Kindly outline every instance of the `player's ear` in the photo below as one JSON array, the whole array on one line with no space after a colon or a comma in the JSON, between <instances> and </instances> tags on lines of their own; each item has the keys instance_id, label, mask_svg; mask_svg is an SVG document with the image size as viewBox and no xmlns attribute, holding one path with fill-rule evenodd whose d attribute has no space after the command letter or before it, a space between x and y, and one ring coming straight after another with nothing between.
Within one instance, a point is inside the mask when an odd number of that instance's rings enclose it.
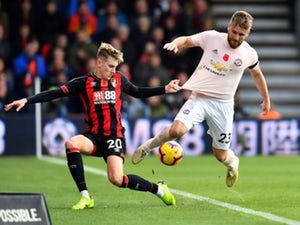
<instances>
[{"instance_id":1,"label":"player's ear","mask_svg":"<svg viewBox=\"0 0 300 225\"><path fill-rule=\"evenodd\" d=\"M96 60L96 65L98 66L102 66L103 60L101 57L98 57Z\"/></svg>"}]
</instances>

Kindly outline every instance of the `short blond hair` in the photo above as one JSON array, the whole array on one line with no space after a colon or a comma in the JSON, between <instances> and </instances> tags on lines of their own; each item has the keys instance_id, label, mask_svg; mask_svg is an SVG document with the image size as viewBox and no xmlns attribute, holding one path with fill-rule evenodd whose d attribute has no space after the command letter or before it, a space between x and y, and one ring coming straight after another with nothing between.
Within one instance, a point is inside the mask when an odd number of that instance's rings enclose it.
<instances>
[{"instance_id":1,"label":"short blond hair","mask_svg":"<svg viewBox=\"0 0 300 225\"><path fill-rule=\"evenodd\" d=\"M119 64L123 62L123 53L120 51L116 49L110 44L102 42L97 51L97 58L100 57L102 57L106 59L109 57L111 57L117 60Z\"/></svg>"},{"instance_id":2,"label":"short blond hair","mask_svg":"<svg viewBox=\"0 0 300 225\"><path fill-rule=\"evenodd\" d=\"M248 12L244 11L236 11L232 16L230 22L231 23L232 23L239 26L244 29L251 30L253 25L253 18Z\"/></svg>"}]
</instances>

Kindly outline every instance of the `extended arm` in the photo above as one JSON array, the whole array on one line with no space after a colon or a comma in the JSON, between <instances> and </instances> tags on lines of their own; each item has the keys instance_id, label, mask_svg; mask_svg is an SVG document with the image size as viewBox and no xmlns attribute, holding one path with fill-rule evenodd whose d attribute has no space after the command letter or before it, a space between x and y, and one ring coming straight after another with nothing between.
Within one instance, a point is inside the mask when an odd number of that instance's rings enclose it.
<instances>
[{"instance_id":1,"label":"extended arm","mask_svg":"<svg viewBox=\"0 0 300 225\"><path fill-rule=\"evenodd\" d=\"M43 102L47 102L52 100L67 95L60 89L55 89L57 90L53 90L45 91L29 97L16 100L4 106L5 111L9 111L11 108L16 107L16 110L17 112L22 108L28 103L34 103Z\"/></svg>"},{"instance_id":2,"label":"extended arm","mask_svg":"<svg viewBox=\"0 0 300 225\"><path fill-rule=\"evenodd\" d=\"M171 42L169 43L167 43L162 47L167 50L172 51L175 53L177 53L180 48L187 48L194 47L196 46L192 40L191 36L182 36L175 39Z\"/></svg>"},{"instance_id":3,"label":"extended arm","mask_svg":"<svg viewBox=\"0 0 300 225\"><path fill-rule=\"evenodd\" d=\"M256 66L250 70L250 73L255 84L259 92L263 99L263 101L261 104L261 106L263 114L265 114L269 112L271 107L270 99L268 89L266 82L266 81L262 72L259 65Z\"/></svg>"},{"instance_id":4,"label":"extended arm","mask_svg":"<svg viewBox=\"0 0 300 225\"><path fill-rule=\"evenodd\" d=\"M124 89L124 92L136 98L145 98L158 95L162 95L168 93L174 93L180 90L181 88L179 85L179 80L171 80L166 86L154 87L139 87L135 85L128 81Z\"/></svg>"}]
</instances>

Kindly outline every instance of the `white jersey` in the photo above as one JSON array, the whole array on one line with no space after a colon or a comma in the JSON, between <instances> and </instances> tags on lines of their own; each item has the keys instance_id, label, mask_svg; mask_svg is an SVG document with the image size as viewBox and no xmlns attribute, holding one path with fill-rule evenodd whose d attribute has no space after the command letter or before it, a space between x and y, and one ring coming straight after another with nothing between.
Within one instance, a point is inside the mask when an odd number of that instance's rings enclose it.
<instances>
[{"instance_id":1,"label":"white jersey","mask_svg":"<svg viewBox=\"0 0 300 225\"><path fill-rule=\"evenodd\" d=\"M258 57L256 51L245 41L236 49L231 48L227 40L227 33L222 33L212 30L195 34L191 36L194 43L203 49L203 55L197 67L192 75L183 86L183 89L191 90L202 95L209 96L215 98L228 100L233 98L241 78L245 69L254 65L258 62Z\"/></svg>"}]
</instances>

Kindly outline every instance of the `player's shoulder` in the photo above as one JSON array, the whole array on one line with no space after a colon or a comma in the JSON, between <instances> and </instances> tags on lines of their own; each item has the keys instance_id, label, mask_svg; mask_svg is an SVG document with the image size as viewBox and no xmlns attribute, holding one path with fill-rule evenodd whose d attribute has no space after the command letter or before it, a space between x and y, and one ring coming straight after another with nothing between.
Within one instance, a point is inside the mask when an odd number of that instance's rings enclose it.
<instances>
[{"instance_id":1,"label":"player's shoulder","mask_svg":"<svg viewBox=\"0 0 300 225\"><path fill-rule=\"evenodd\" d=\"M116 71L116 73L114 75L115 78L119 78L123 80L126 79L124 80L128 80L128 78L124 73L120 71Z\"/></svg>"},{"instance_id":2,"label":"player's shoulder","mask_svg":"<svg viewBox=\"0 0 300 225\"><path fill-rule=\"evenodd\" d=\"M243 43L243 47L247 50L245 51L255 54L257 54L256 50L246 41L244 41Z\"/></svg>"},{"instance_id":3,"label":"player's shoulder","mask_svg":"<svg viewBox=\"0 0 300 225\"><path fill-rule=\"evenodd\" d=\"M88 75L83 75L76 77L75 77L70 80L69 79L69 83L77 83L86 82L86 81L90 76L90 74L86 74Z\"/></svg>"},{"instance_id":4,"label":"player's shoulder","mask_svg":"<svg viewBox=\"0 0 300 225\"><path fill-rule=\"evenodd\" d=\"M204 31L200 33L199 32L199 36L204 39L211 40L217 40L227 38L226 33L220 32L216 30L206 30L208 31Z\"/></svg>"}]
</instances>

